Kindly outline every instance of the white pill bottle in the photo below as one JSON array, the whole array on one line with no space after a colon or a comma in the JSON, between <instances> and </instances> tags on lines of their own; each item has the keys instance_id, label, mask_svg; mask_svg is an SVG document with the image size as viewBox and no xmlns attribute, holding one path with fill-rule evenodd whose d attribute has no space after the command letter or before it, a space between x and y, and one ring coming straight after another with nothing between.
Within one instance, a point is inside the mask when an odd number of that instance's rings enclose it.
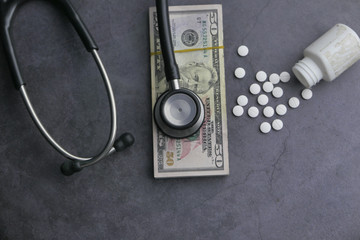
<instances>
[{"instance_id":1,"label":"white pill bottle","mask_svg":"<svg viewBox=\"0 0 360 240\"><path fill-rule=\"evenodd\" d=\"M308 47L304 51L305 58L299 61L293 68L293 72L297 78L305 87L310 88L316 84L322 79L331 82L360 59L360 40L358 35L349 27L343 24L337 24Z\"/></svg>"}]
</instances>

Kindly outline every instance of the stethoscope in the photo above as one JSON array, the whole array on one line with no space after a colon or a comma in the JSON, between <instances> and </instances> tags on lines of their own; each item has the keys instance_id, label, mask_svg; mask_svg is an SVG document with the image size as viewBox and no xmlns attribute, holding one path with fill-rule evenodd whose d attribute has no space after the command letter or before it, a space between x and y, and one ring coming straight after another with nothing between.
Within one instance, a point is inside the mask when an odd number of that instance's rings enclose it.
<instances>
[{"instance_id":1,"label":"stethoscope","mask_svg":"<svg viewBox=\"0 0 360 240\"><path fill-rule=\"evenodd\" d=\"M167 0L156 0L156 4L159 30L161 49L165 67L165 73L167 81L169 84L169 90L163 93L158 99L154 108L154 118L157 125L162 132L167 135L174 138L183 138L188 137L196 133L202 125L204 121L204 106L198 95L189 89L181 88L179 84L180 75L178 66L176 62L172 42L169 17L168 4Z\"/></svg>"},{"instance_id":2,"label":"stethoscope","mask_svg":"<svg viewBox=\"0 0 360 240\"><path fill-rule=\"evenodd\" d=\"M61 170L64 175L68 176L98 162L112 153L121 151L134 144L134 137L129 133L125 133L115 140L116 132L116 110L115 101L110 81L98 53L98 47L85 25L69 0L55 0L49 1L61 9L67 16L79 35L85 47L92 55L102 76L107 92L111 110L111 128L109 137L105 146L100 153L92 157L81 157L71 154L62 147L52 138L39 119L32 105L26 90L25 83L23 79L18 65L10 35L10 27L15 12L19 6L29 0L0 0L2 28L2 38L11 73L17 90L19 90L29 113L33 121L47 141L60 153L65 157L71 161L64 162L61 166ZM156 0L161 46L165 66L166 78L170 86L168 90L160 96L155 105L154 112L155 121L160 130L165 134L174 138L184 138L193 135L199 130L203 123L204 119L204 107L200 97L189 89L180 88L179 82L180 76L179 69L175 59L171 37L170 28L168 6L167 0Z\"/></svg>"},{"instance_id":3,"label":"stethoscope","mask_svg":"<svg viewBox=\"0 0 360 240\"><path fill-rule=\"evenodd\" d=\"M16 87L20 92L27 108L34 122L47 141L60 153L65 157L71 161L64 162L61 166L61 170L63 174L68 176L98 162L107 156L117 151L118 152L123 150L130 146L134 143L134 137L129 133L125 133L115 140L117 120L116 119L116 110L115 101L110 81L98 53L98 47L85 25L69 0L54 0L48 1L54 4L65 13L79 35L86 48L92 55L102 76L107 92L111 110L111 128L109 137L105 146L100 153L92 157L81 157L73 155L60 146L51 136L47 131L39 119L32 105L26 90L25 83L21 75L10 36L10 27L15 12L21 4L29 0L0 0L2 28L1 30L3 42L11 73Z\"/></svg>"}]
</instances>

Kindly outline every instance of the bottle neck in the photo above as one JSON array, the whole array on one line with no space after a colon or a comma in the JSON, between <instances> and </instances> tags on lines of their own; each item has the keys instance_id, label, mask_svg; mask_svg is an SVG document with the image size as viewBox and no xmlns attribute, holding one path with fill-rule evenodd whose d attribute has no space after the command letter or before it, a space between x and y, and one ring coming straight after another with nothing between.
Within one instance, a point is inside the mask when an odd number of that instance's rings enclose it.
<instances>
[{"instance_id":1,"label":"bottle neck","mask_svg":"<svg viewBox=\"0 0 360 240\"><path fill-rule=\"evenodd\" d=\"M321 70L317 64L310 58L309 57L305 57L305 58L301 60L293 67L293 71L298 80L307 88L310 88L315 85L323 78L323 74Z\"/></svg>"}]
</instances>

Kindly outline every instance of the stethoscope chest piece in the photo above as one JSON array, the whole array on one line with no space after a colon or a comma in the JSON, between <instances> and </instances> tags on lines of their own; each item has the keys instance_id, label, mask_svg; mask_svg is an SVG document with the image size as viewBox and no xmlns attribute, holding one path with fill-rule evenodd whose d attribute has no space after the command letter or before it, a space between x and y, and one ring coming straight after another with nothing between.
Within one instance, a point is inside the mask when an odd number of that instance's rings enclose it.
<instances>
[{"instance_id":1,"label":"stethoscope chest piece","mask_svg":"<svg viewBox=\"0 0 360 240\"><path fill-rule=\"evenodd\" d=\"M170 90L162 94L156 103L154 110L155 121L158 127L167 135L174 138L184 138L190 136L194 134L199 130L203 123L204 119L204 108L203 104L201 100L196 94L191 91L187 89L178 89L176 90Z\"/></svg>"},{"instance_id":2,"label":"stethoscope chest piece","mask_svg":"<svg viewBox=\"0 0 360 240\"><path fill-rule=\"evenodd\" d=\"M180 72L175 57L172 41L170 26L168 6L167 0L156 0L159 29L159 35L164 63L164 67L166 79L169 84L169 90L161 95L156 102L154 109L154 119L159 129L166 135L175 138L185 138L194 135L201 127L204 121L204 106L199 96L191 90L184 88L180 88L179 80L180 78Z\"/></svg>"}]
</instances>

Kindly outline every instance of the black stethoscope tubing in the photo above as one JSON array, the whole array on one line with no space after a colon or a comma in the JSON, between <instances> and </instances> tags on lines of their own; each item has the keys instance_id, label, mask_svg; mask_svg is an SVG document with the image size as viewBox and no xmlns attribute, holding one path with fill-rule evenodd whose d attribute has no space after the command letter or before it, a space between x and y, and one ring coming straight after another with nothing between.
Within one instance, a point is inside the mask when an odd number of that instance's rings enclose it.
<instances>
[{"instance_id":1,"label":"black stethoscope tubing","mask_svg":"<svg viewBox=\"0 0 360 240\"><path fill-rule=\"evenodd\" d=\"M56 0L48 1L54 4L65 13L79 35L87 51L91 53L95 61L103 79L108 96L111 112L111 128L108 140L105 146L100 153L92 157L81 157L73 155L60 146L51 136L44 127L36 113L32 105L26 90L26 84L22 77L13 46L10 35L10 29L12 20L15 12L22 4L30 0L0 0L1 14L1 30L3 43L9 66L15 86L20 92L28 111L37 127L48 142L60 153L72 162L65 162L61 167L62 172L66 175L70 175L86 167L93 165L108 155L112 154L116 151L120 151L133 144L134 140L133 136L127 132L121 136L115 141L117 120L116 115L116 108L114 96L109 78L98 54L98 47L93 38L80 17L69 0Z\"/></svg>"}]
</instances>

